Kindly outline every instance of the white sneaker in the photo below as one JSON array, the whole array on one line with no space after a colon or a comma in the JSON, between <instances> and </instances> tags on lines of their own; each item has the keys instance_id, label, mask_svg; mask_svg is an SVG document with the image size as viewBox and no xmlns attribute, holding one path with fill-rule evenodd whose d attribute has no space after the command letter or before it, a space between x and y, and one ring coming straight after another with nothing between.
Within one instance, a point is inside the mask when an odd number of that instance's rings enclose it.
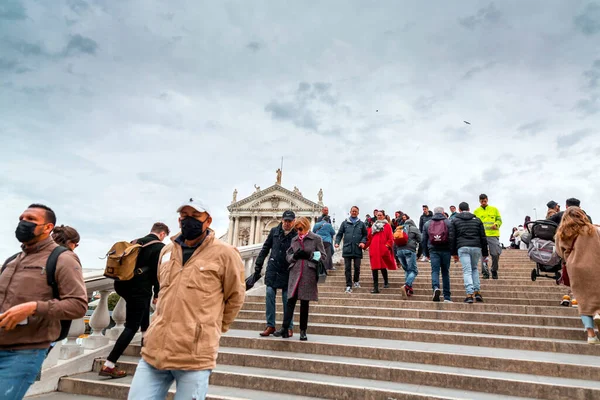
<instances>
[{"instance_id":1,"label":"white sneaker","mask_svg":"<svg viewBox=\"0 0 600 400\"><path fill-rule=\"evenodd\" d=\"M425 256L422 256L420 260L422 262L426 262L427 260Z\"/></svg>"},{"instance_id":2,"label":"white sneaker","mask_svg":"<svg viewBox=\"0 0 600 400\"><path fill-rule=\"evenodd\" d=\"M600 344L600 341L597 336L593 336L595 337L588 337L588 341L587 339L588 344Z\"/></svg>"},{"instance_id":3,"label":"white sneaker","mask_svg":"<svg viewBox=\"0 0 600 400\"><path fill-rule=\"evenodd\" d=\"M453 301L451 300L444 300L444 303L453 303Z\"/></svg>"},{"instance_id":4,"label":"white sneaker","mask_svg":"<svg viewBox=\"0 0 600 400\"><path fill-rule=\"evenodd\" d=\"M359 282L355 282L354 285L355 288L361 288L361 286Z\"/></svg>"},{"instance_id":5,"label":"white sneaker","mask_svg":"<svg viewBox=\"0 0 600 400\"><path fill-rule=\"evenodd\" d=\"M348 294L352 293L352 289L349 285L348 287L346 287L345 293L349 293Z\"/></svg>"}]
</instances>

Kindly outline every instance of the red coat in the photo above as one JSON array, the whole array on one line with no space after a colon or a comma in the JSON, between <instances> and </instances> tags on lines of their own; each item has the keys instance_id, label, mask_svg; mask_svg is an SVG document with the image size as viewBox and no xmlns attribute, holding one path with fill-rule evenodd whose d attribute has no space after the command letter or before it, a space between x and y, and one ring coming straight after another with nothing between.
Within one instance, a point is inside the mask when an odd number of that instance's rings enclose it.
<instances>
[{"instance_id":1,"label":"red coat","mask_svg":"<svg viewBox=\"0 0 600 400\"><path fill-rule=\"evenodd\" d=\"M391 270L396 270L397 268L394 256L393 255L393 234L391 226L387 223L386 223L383 230L373 235L372 232L372 228L368 228L368 238L366 247L369 249L370 262L372 270L386 269Z\"/></svg>"}]
</instances>

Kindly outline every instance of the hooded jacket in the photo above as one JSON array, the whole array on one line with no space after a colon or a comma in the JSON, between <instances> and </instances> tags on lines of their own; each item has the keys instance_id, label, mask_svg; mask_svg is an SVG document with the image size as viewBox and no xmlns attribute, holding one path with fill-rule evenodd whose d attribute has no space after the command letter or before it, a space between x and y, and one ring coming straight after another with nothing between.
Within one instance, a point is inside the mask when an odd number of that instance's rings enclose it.
<instances>
[{"instance_id":1,"label":"hooded jacket","mask_svg":"<svg viewBox=\"0 0 600 400\"><path fill-rule=\"evenodd\" d=\"M422 238L421 232L418 229L416 225L412 219L410 219L404 222L404 232L406 232L408 236L408 242L405 246L397 247L397 250L409 250L415 252L417 251L417 245L421 242Z\"/></svg>"},{"instance_id":2,"label":"hooded jacket","mask_svg":"<svg viewBox=\"0 0 600 400\"><path fill-rule=\"evenodd\" d=\"M483 223L475 215L469 212L462 212L455 215L451 222L454 227L455 235L451 251L452 255L458 255L458 250L462 247L477 247L482 249L482 256L485 257L489 256L487 240Z\"/></svg>"},{"instance_id":3,"label":"hooded jacket","mask_svg":"<svg viewBox=\"0 0 600 400\"><path fill-rule=\"evenodd\" d=\"M423 232L424 226L426 223L427 222L432 219L433 215L434 215L432 211L428 211L428 214L422 214L420 218L419 228L420 232Z\"/></svg>"},{"instance_id":4,"label":"hooded jacket","mask_svg":"<svg viewBox=\"0 0 600 400\"><path fill-rule=\"evenodd\" d=\"M445 217L444 214L438 213L434 214L433 218L425 224L422 235L422 243L424 255L429 258L430 251L445 251L450 252L451 250L452 244L455 240L454 235L455 237L454 227L450 220ZM434 245L429 242L429 237L428 230L430 225L432 221L437 221L439 220L443 220L448 230L448 241L446 244L438 245Z\"/></svg>"}]
</instances>

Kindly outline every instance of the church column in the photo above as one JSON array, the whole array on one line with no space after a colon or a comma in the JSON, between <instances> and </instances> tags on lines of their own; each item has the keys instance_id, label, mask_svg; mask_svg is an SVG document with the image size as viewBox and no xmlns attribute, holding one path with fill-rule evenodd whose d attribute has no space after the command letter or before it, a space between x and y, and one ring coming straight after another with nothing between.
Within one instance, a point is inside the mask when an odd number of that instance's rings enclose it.
<instances>
[{"instance_id":1,"label":"church column","mask_svg":"<svg viewBox=\"0 0 600 400\"><path fill-rule=\"evenodd\" d=\"M234 227L233 232L233 240L232 244L235 248L236 247L238 246L239 238L239 221L240 217L238 215L235 219Z\"/></svg>"},{"instance_id":2,"label":"church column","mask_svg":"<svg viewBox=\"0 0 600 400\"><path fill-rule=\"evenodd\" d=\"M227 238L227 242L228 244L232 244L233 243L233 239L234 221L234 217L233 216L229 218L229 226Z\"/></svg>"},{"instance_id":3,"label":"church column","mask_svg":"<svg viewBox=\"0 0 600 400\"><path fill-rule=\"evenodd\" d=\"M260 240L262 233L262 228L261 215L257 216L257 217L254 241L255 244L261 243L261 240Z\"/></svg>"},{"instance_id":4,"label":"church column","mask_svg":"<svg viewBox=\"0 0 600 400\"><path fill-rule=\"evenodd\" d=\"M256 231L255 233L256 227L256 216L252 215L251 218L251 224L249 241L249 245L255 244L256 243L255 241Z\"/></svg>"}]
</instances>

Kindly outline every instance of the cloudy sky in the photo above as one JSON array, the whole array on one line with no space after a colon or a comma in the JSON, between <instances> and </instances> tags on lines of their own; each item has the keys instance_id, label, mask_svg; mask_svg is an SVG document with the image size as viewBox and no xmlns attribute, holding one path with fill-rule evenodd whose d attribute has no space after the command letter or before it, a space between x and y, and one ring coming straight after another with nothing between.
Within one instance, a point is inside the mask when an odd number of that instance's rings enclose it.
<instances>
[{"instance_id":1,"label":"cloudy sky","mask_svg":"<svg viewBox=\"0 0 600 400\"><path fill-rule=\"evenodd\" d=\"M234 187L239 191L238 200L252 193L254 183L264 188L274 183L275 172L284 156L283 186L298 186L305 196L314 200L322 187L325 201L340 220L352 204L361 206L362 215L373 208L402 209L418 220L421 204L449 206L466 200L474 206L483 191L504 216L503 240L507 243L510 227L522 223L524 215L544 215L549 199L564 204L566 197L579 197L586 212L600 221L600 160L600 1L591 1L393 1L236 1L220 2L131 0L115 2L71 0L41 1L3 0L0 4L0 214L0 257L7 257L19 249L13 232L19 215L30 202L44 202L56 210L60 223L72 225L83 235L78 251L86 268L103 267L102 256L114 241L143 236L157 219L176 227L176 207L188 197L202 197L212 206L217 233L226 232L227 209Z\"/></svg>"}]
</instances>

